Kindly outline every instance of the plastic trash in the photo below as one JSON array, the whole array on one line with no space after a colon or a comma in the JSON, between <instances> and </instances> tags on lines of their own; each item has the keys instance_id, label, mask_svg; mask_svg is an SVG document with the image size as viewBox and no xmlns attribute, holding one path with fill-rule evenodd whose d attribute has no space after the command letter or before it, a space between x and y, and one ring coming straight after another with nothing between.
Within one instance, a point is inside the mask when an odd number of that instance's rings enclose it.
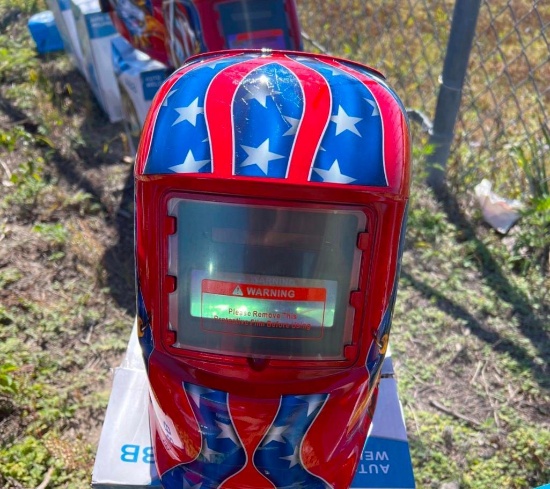
<instances>
[{"instance_id":1,"label":"plastic trash","mask_svg":"<svg viewBox=\"0 0 550 489\"><path fill-rule=\"evenodd\" d=\"M506 199L498 195L492 191L492 183L484 178L475 188L474 191L482 211L483 217L486 222L500 233L506 234L520 217L520 211L523 207L523 204L517 200Z\"/></svg>"}]
</instances>

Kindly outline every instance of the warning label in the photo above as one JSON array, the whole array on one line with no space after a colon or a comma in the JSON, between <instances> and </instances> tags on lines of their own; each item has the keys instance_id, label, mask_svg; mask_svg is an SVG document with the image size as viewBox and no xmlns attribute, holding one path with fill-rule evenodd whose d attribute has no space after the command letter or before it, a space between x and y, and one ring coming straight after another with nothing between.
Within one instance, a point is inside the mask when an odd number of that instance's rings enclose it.
<instances>
[{"instance_id":1,"label":"warning label","mask_svg":"<svg viewBox=\"0 0 550 489\"><path fill-rule=\"evenodd\" d=\"M228 324L249 326L255 328L263 327L268 328L299 329L308 331L313 328L318 329L323 327L326 308L327 290L321 287L282 286L218 280L204 279L201 282L201 318L206 319L214 319Z\"/></svg>"},{"instance_id":2,"label":"warning label","mask_svg":"<svg viewBox=\"0 0 550 489\"><path fill-rule=\"evenodd\" d=\"M190 312L192 316L204 319L202 326L205 330L266 337L277 328L276 337L302 337L308 331L307 338L320 338L324 328L333 326L334 320L337 286L336 281L290 277L222 272L211 273L203 270L193 270L191 278L191 303Z\"/></svg>"},{"instance_id":3,"label":"warning label","mask_svg":"<svg viewBox=\"0 0 550 489\"><path fill-rule=\"evenodd\" d=\"M244 284L206 279L202 281L202 293L251 298L259 298L267 300L277 300L319 302L326 302L326 289L322 288L302 287L294 287L272 286L252 284Z\"/></svg>"}]
</instances>

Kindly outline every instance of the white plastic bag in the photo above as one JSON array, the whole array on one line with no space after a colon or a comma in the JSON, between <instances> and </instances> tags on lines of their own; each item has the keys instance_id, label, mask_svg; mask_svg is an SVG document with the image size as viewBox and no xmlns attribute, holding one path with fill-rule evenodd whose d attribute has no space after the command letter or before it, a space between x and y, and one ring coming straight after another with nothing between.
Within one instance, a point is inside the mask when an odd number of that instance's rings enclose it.
<instances>
[{"instance_id":1,"label":"white plastic bag","mask_svg":"<svg viewBox=\"0 0 550 489\"><path fill-rule=\"evenodd\" d=\"M524 205L519 201L506 199L492 192L492 184L488 180L484 179L475 187L475 193L482 211L484 220L495 229L502 234L506 234L513 225L520 217L520 211Z\"/></svg>"}]
</instances>

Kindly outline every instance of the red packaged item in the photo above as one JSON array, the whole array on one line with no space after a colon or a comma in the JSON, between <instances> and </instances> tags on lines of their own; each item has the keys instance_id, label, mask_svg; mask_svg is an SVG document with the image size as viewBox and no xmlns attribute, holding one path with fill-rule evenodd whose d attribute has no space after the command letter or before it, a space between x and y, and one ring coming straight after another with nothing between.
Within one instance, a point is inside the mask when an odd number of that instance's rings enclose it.
<instances>
[{"instance_id":1,"label":"red packaged item","mask_svg":"<svg viewBox=\"0 0 550 489\"><path fill-rule=\"evenodd\" d=\"M145 52L155 59L176 68L182 65L190 56L203 52L227 49L260 48L298 50L302 48L301 36L295 1L291 0L102 0L104 11L109 11L117 30L138 49Z\"/></svg>"},{"instance_id":2,"label":"red packaged item","mask_svg":"<svg viewBox=\"0 0 550 489\"><path fill-rule=\"evenodd\" d=\"M161 9L154 6L152 0L101 0L102 11L109 13L117 31L131 43L133 47L147 54L152 58L169 65L170 61L166 46L166 32Z\"/></svg>"}]
</instances>

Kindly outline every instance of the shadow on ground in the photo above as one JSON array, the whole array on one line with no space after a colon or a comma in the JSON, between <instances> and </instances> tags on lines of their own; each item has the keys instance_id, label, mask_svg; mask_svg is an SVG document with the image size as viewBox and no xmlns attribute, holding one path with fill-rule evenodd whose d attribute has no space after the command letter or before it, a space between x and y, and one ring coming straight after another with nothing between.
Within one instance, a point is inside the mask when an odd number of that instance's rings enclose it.
<instances>
[{"instance_id":1,"label":"shadow on ground","mask_svg":"<svg viewBox=\"0 0 550 489\"><path fill-rule=\"evenodd\" d=\"M494 291L500 299L512 306L512 312L517 319L519 326L519 333L530 341L538 356L543 360L542 364L537 363L525 348L503 337L498 333L487 328L462 306L452 301L430 286L403 272L401 276L427 298L435 298L438 307L452 316L466 321L472 333L492 347L495 351L507 353L526 368L532 371L536 380L541 387L550 388L550 374L548 366L550 362L550 334L544 321L540 319L531 304L527 296L510 282L489 250L477 236L475 228L468 220L461 210L456 197L445 188L435 188L434 192L450 222L460 229L464 238L474 244L474 252L479 271L485 281Z\"/></svg>"},{"instance_id":2,"label":"shadow on ground","mask_svg":"<svg viewBox=\"0 0 550 489\"><path fill-rule=\"evenodd\" d=\"M90 195L94 204L98 205L101 212L105 217L106 224L115 235L116 243L105 252L102 262L105 272L105 286L109 288L115 301L131 315L135 314L134 262L133 235L133 166L121 162L128 153L120 136L123 132L123 123L111 123L103 113L93 97L85 80L76 70L63 71L54 69L48 73L48 80L57 87L52 103L63 112L66 108L67 98L71 101L70 114L82 121L78 129L81 142L67 141L61 143L70 146L71 152L63 151L55 145L49 145L38 138L41 153L49 168L55 167L56 177L75 192L81 191ZM29 133L35 136L40 135L40 126L26 113L0 94L0 109L11 125L20 125ZM71 153L76 153L76 157L66 155Z\"/></svg>"}]
</instances>

